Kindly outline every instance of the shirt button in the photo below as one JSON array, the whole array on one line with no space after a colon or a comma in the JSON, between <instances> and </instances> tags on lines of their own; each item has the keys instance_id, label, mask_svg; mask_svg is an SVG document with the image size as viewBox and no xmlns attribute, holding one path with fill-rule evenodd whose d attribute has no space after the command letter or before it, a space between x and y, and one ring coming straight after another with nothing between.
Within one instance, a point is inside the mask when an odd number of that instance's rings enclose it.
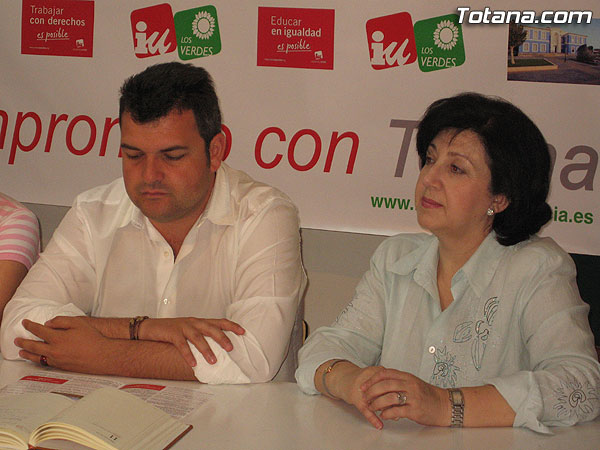
<instances>
[{"instance_id":1,"label":"shirt button","mask_svg":"<svg viewBox=\"0 0 600 450\"><path fill-rule=\"evenodd\" d=\"M428 349L429 353L431 353L431 354L435 353L436 349L435 346L430 346Z\"/></svg>"},{"instance_id":2,"label":"shirt button","mask_svg":"<svg viewBox=\"0 0 600 450\"><path fill-rule=\"evenodd\" d=\"M164 298L163 300L163 304L167 305L167 304L171 303L170 302L168 298Z\"/></svg>"},{"instance_id":3,"label":"shirt button","mask_svg":"<svg viewBox=\"0 0 600 450\"><path fill-rule=\"evenodd\" d=\"M170 255L171 254L167 251L163 251L165 252L163 254L165 258L168 258Z\"/></svg>"}]
</instances>

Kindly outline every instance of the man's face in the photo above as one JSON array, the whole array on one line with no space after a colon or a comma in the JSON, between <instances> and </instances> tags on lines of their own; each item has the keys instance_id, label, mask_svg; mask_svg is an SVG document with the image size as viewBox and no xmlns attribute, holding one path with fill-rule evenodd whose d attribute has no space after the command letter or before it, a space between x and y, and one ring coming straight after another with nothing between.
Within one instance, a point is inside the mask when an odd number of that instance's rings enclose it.
<instances>
[{"instance_id":1,"label":"man's face","mask_svg":"<svg viewBox=\"0 0 600 450\"><path fill-rule=\"evenodd\" d=\"M210 144L210 161L207 157L204 141L198 131L193 112L189 110L180 111L175 110L154 122L144 124L136 123L126 111L122 116L121 125L121 144L123 176L127 192L132 201L153 224L160 230L162 224L183 224L190 226L196 221L206 206L214 183L215 173L222 160L223 135L217 135Z\"/></svg>"}]
</instances>

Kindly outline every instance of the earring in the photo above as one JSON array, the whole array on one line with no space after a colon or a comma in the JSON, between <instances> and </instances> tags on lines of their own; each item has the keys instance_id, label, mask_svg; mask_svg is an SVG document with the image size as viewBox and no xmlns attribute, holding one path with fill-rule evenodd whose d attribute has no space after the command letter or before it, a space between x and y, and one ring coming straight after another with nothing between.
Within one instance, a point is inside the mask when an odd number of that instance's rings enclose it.
<instances>
[{"instance_id":1,"label":"earring","mask_svg":"<svg viewBox=\"0 0 600 450\"><path fill-rule=\"evenodd\" d=\"M486 214L489 216L493 216L495 212L493 209L494 208L489 207L491 208L488 208Z\"/></svg>"}]
</instances>

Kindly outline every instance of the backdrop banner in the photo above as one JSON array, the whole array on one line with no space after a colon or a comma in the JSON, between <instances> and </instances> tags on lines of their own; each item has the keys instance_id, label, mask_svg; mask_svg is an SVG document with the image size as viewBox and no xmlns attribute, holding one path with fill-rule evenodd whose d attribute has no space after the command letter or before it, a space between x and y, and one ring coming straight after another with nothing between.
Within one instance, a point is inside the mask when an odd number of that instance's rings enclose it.
<instances>
[{"instance_id":1,"label":"backdrop banner","mask_svg":"<svg viewBox=\"0 0 600 450\"><path fill-rule=\"evenodd\" d=\"M597 173L600 142L600 39L600 12L597 0L565 2L561 1L504 1L496 11L484 1L465 3L380 0L281 1L273 2L180 0L176 1L0 0L0 62L0 190L23 202L69 206L77 194L96 185L105 184L120 176L118 98L120 85L128 77L154 64L176 60L204 67L213 75L221 102L228 145L227 163L285 191L299 207L302 227L386 235L419 230L414 211L414 188L418 173L414 131L426 107L434 100L468 90L502 97L516 104L537 123L548 141L554 161L550 199L554 219L542 230L571 252L600 255L600 208ZM519 18L521 27L508 26L509 18ZM514 46L514 68L509 53L509 45ZM576 24L590 16L591 24Z\"/></svg>"}]
</instances>

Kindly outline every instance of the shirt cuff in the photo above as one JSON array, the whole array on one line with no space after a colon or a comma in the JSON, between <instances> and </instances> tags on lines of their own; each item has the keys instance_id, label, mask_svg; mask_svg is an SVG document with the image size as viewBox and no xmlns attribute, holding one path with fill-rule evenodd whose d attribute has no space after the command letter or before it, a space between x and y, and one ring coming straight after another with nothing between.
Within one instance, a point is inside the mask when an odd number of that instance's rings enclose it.
<instances>
[{"instance_id":1,"label":"shirt cuff","mask_svg":"<svg viewBox=\"0 0 600 450\"><path fill-rule=\"evenodd\" d=\"M250 379L240 368L225 350L211 338L206 337L206 340L214 354L216 358L217 362L211 365L206 361L204 357L189 340L188 345L194 356L197 364L194 368L194 373L198 381L209 384L241 384L250 383Z\"/></svg>"},{"instance_id":2,"label":"shirt cuff","mask_svg":"<svg viewBox=\"0 0 600 450\"><path fill-rule=\"evenodd\" d=\"M515 412L515 416L513 427L524 427L543 434L553 434L547 426L542 423L539 419L543 414L544 409L542 396L538 384L535 379L533 372L522 371L506 377L499 377L487 380L485 382L493 385L504 398Z\"/></svg>"},{"instance_id":3,"label":"shirt cuff","mask_svg":"<svg viewBox=\"0 0 600 450\"><path fill-rule=\"evenodd\" d=\"M25 329L22 324L22 320L25 319L44 325L48 320L58 316L68 316L73 317L86 315L85 313L72 303L59 306L33 308L24 315L18 322L14 324L10 334L10 342L3 342L8 348L2 348L2 355L7 359L21 359L18 354L21 349L14 344L14 339L18 337L26 339L41 341L41 339Z\"/></svg>"}]
</instances>

